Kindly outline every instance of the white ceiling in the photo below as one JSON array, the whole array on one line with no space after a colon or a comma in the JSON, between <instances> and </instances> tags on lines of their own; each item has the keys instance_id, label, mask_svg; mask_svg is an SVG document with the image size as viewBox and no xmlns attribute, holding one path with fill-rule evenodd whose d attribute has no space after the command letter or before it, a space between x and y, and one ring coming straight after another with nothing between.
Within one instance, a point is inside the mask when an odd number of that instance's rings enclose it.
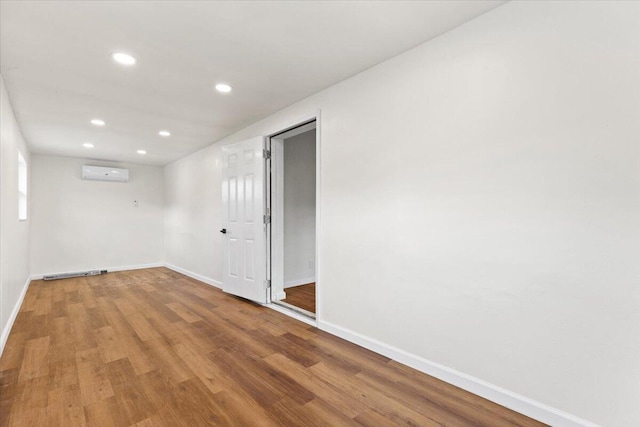
<instances>
[{"instance_id":1,"label":"white ceiling","mask_svg":"<svg viewBox=\"0 0 640 427\"><path fill-rule=\"evenodd\" d=\"M499 1L281 2L127 1L1 1L0 6L0 69L25 138L33 152L161 165L185 156L293 103L449 30L503 3ZM126 68L113 62L109 54L119 50L133 54L139 61L134 67ZM226 81L234 87L233 93L223 95L213 90L213 84ZM106 127L98 128L88 123L93 117L107 121ZM162 138L156 133L162 129L171 130L172 137ZM95 149L82 148L84 142L93 142ZM147 156L135 154L138 149L147 149Z\"/></svg>"}]
</instances>

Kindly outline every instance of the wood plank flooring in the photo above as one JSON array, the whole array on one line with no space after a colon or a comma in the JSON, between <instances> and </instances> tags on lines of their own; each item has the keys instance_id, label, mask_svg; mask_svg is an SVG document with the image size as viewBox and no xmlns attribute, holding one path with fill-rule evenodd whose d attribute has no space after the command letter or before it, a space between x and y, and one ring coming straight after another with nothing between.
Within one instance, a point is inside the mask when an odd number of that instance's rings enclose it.
<instances>
[{"instance_id":1,"label":"wood plank flooring","mask_svg":"<svg viewBox=\"0 0 640 427\"><path fill-rule=\"evenodd\" d=\"M315 283L311 283L303 285L287 288L285 289L286 295L286 299L282 300L282 301L303 309L312 313L316 312L315 306L316 298Z\"/></svg>"},{"instance_id":2,"label":"wood plank flooring","mask_svg":"<svg viewBox=\"0 0 640 427\"><path fill-rule=\"evenodd\" d=\"M341 426L358 425L382 426L399 425L428 426L540 426L537 422L264 307L227 295L219 290L164 268L156 268L50 282L34 281L29 288L0 361L0 426L205 426L209 425L258 426Z\"/></svg>"}]
</instances>

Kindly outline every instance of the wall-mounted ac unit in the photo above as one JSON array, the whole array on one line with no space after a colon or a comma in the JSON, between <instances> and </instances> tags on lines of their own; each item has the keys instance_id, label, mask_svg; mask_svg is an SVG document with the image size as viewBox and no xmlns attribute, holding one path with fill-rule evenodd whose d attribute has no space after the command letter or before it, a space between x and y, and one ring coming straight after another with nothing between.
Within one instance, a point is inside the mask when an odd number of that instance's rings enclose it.
<instances>
[{"instance_id":1,"label":"wall-mounted ac unit","mask_svg":"<svg viewBox=\"0 0 640 427\"><path fill-rule=\"evenodd\" d=\"M128 182L129 178L129 170L125 169L99 166L83 165L82 168L82 177L86 180L106 181L117 182Z\"/></svg>"}]
</instances>

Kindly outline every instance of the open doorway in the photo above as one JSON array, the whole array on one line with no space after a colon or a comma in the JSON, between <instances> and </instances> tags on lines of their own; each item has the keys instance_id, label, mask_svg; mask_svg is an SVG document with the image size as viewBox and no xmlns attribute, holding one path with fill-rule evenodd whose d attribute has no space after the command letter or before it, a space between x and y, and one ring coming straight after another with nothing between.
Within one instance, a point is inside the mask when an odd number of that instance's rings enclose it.
<instances>
[{"instance_id":1,"label":"open doorway","mask_svg":"<svg viewBox=\"0 0 640 427\"><path fill-rule=\"evenodd\" d=\"M270 259L271 271L271 301L305 316L315 318L317 286L316 273L317 246L316 237L316 205L317 201L316 192L317 172L316 168L317 142L316 120L312 120L294 127L270 137L271 161L269 175L270 179L268 208L271 213Z\"/></svg>"}]
</instances>

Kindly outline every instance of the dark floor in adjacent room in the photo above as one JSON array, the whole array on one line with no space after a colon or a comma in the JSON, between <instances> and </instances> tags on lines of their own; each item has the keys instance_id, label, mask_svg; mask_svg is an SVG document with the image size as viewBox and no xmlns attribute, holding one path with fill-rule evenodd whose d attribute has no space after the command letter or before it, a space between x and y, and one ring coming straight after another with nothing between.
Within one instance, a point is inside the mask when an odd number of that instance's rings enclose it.
<instances>
[{"instance_id":1,"label":"dark floor in adjacent room","mask_svg":"<svg viewBox=\"0 0 640 427\"><path fill-rule=\"evenodd\" d=\"M285 289L286 295L286 299L282 300L282 301L312 313L316 313L316 283L310 283L302 285L288 288Z\"/></svg>"}]
</instances>

